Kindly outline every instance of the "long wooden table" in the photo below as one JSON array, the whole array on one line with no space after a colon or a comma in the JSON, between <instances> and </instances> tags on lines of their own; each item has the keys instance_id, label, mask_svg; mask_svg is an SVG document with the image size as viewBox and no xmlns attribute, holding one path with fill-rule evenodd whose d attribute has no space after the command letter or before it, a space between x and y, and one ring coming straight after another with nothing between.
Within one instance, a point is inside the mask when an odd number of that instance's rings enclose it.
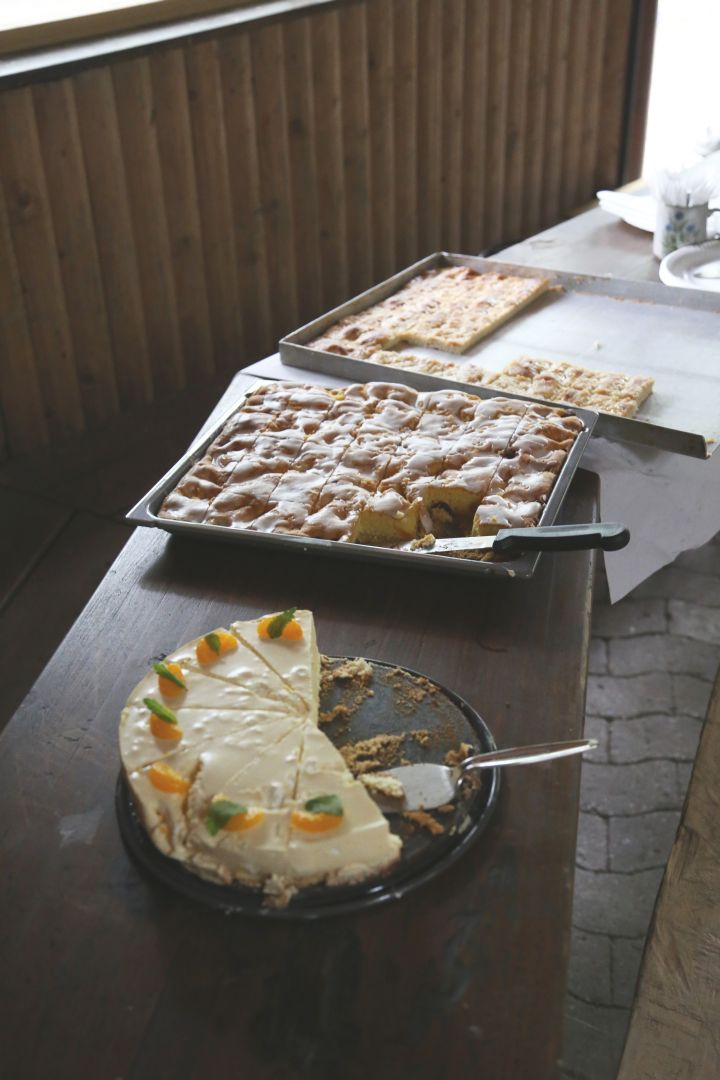
<instances>
[{"instance_id":1,"label":"long wooden table","mask_svg":"<svg viewBox=\"0 0 720 1080\"><path fill-rule=\"evenodd\" d=\"M148 879L129 859L119 837L113 802L118 769L117 722L124 699L155 656L217 625L297 604L315 611L321 648L336 654L367 655L423 670L476 704L502 746L576 737L582 731L594 559L588 552L544 558L532 582L484 581L263 552L137 530L0 739L0 938L1 944L0 1073L11 1079L91 1080L238 1077L256 1080L388 1078L544 1080L557 1074L568 951L580 766L574 759L505 772L495 817L472 851L439 878L387 909L314 923L268 924L203 910ZM598 506L596 477L579 472L565 501L565 521L592 520ZM223 410L250 380L240 375L217 408Z\"/></svg>"}]
</instances>

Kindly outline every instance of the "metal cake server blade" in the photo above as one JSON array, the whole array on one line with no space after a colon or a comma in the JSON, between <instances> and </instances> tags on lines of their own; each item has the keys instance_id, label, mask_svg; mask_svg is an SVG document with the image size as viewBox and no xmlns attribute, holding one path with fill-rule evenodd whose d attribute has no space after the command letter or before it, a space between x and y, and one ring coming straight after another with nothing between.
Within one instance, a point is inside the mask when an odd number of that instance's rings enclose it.
<instances>
[{"instance_id":1,"label":"metal cake server blade","mask_svg":"<svg viewBox=\"0 0 720 1080\"><path fill-rule=\"evenodd\" d=\"M497 534L486 536L456 537L444 539L437 539L431 536L393 546L395 550L410 551L419 554L451 554L455 552L490 550L507 555L535 551L583 550L597 548L609 551L625 547L629 541L630 535L626 527L620 523L600 522L574 525L544 526L500 530Z\"/></svg>"},{"instance_id":2,"label":"metal cake server blade","mask_svg":"<svg viewBox=\"0 0 720 1080\"><path fill-rule=\"evenodd\" d=\"M379 774L371 774L366 778L372 782L373 777L389 777L401 783L405 796L401 798L392 797L368 785L371 794L384 812L398 812L433 809L452 802L456 797L464 777L474 770L534 763L586 752L597 747L597 739L556 742L489 752L467 758L455 767L424 763L388 769Z\"/></svg>"}]
</instances>

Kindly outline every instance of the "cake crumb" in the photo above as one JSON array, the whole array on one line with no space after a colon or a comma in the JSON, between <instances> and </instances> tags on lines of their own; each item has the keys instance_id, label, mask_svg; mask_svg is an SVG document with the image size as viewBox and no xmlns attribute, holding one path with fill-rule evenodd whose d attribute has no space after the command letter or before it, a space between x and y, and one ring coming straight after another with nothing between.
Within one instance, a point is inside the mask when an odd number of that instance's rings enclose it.
<instances>
[{"instance_id":1,"label":"cake crumb","mask_svg":"<svg viewBox=\"0 0 720 1080\"><path fill-rule=\"evenodd\" d=\"M351 772L356 776L360 776L365 773L389 767L396 764L398 756L404 735L381 734L362 740L338 748Z\"/></svg>"},{"instance_id":2,"label":"cake crumb","mask_svg":"<svg viewBox=\"0 0 720 1080\"><path fill-rule=\"evenodd\" d=\"M347 705L340 703L328 710L319 712L318 721L319 725L327 724L339 719L348 721L352 715L351 711Z\"/></svg>"},{"instance_id":3,"label":"cake crumb","mask_svg":"<svg viewBox=\"0 0 720 1080\"><path fill-rule=\"evenodd\" d=\"M445 764L451 767L458 766L468 757L473 753L473 748L471 744L462 742L458 748L448 751L445 758Z\"/></svg>"},{"instance_id":4,"label":"cake crumb","mask_svg":"<svg viewBox=\"0 0 720 1080\"><path fill-rule=\"evenodd\" d=\"M372 773L360 776L362 783L372 792L379 794L388 798L402 800L405 796L405 790L403 784L395 777L380 773Z\"/></svg>"},{"instance_id":5,"label":"cake crumb","mask_svg":"<svg viewBox=\"0 0 720 1080\"><path fill-rule=\"evenodd\" d=\"M406 811L402 816L430 832L433 835L442 835L445 831L444 826L437 822L426 810L419 810L415 811Z\"/></svg>"},{"instance_id":6,"label":"cake crumb","mask_svg":"<svg viewBox=\"0 0 720 1080\"><path fill-rule=\"evenodd\" d=\"M421 747L426 747L430 744L432 737L431 733L426 730L418 730L410 733L412 738L416 740Z\"/></svg>"},{"instance_id":7,"label":"cake crumb","mask_svg":"<svg viewBox=\"0 0 720 1080\"><path fill-rule=\"evenodd\" d=\"M410 550L425 550L433 548L437 538L431 533L424 534L424 536L413 541L410 546Z\"/></svg>"}]
</instances>

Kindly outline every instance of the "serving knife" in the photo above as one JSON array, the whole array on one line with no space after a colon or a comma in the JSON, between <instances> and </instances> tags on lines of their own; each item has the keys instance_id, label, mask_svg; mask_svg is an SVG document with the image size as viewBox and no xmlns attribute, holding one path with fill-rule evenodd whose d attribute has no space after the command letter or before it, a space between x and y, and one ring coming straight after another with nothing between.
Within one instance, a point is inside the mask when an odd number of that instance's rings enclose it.
<instances>
[{"instance_id":1,"label":"serving knife","mask_svg":"<svg viewBox=\"0 0 720 1080\"><path fill-rule=\"evenodd\" d=\"M559 551L597 549L609 551L618 550L626 546L630 539L630 533L624 525L617 523L599 522L594 523L526 528L504 529L494 535L437 539L431 536L393 546L393 550L410 551L416 554L451 554L476 551L491 550L504 555L520 554L526 552Z\"/></svg>"},{"instance_id":2,"label":"serving knife","mask_svg":"<svg viewBox=\"0 0 720 1080\"><path fill-rule=\"evenodd\" d=\"M597 747L598 743L594 738L575 741L555 742L488 752L469 757L455 767L424 763L388 769L380 773L366 775L368 789L382 810L387 813L433 809L453 802L468 774L475 770L541 762L576 754L584 753ZM393 797L371 786L374 777L390 778L402 785L403 797Z\"/></svg>"}]
</instances>

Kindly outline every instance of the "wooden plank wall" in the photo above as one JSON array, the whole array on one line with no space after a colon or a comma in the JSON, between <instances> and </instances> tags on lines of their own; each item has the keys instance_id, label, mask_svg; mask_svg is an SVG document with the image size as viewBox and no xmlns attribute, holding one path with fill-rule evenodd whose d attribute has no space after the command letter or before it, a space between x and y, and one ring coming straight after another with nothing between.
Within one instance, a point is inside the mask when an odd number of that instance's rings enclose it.
<instances>
[{"instance_id":1,"label":"wooden plank wall","mask_svg":"<svg viewBox=\"0 0 720 1080\"><path fill-rule=\"evenodd\" d=\"M619 183L633 0L354 0L333 7L150 49L144 55L116 56L59 78L0 90L0 425L6 453L17 454L103 423L117 412L243 365L272 351L282 334L440 246L471 252L517 240L567 215L601 188Z\"/></svg>"}]
</instances>

